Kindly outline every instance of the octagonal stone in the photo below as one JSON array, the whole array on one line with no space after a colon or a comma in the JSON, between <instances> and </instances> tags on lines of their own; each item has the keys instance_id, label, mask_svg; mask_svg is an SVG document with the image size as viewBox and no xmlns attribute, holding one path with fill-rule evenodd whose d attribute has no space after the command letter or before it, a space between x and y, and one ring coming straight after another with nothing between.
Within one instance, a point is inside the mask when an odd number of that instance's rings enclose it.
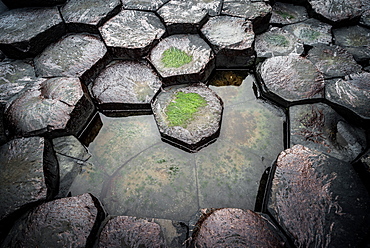
<instances>
[{"instance_id":1,"label":"octagonal stone","mask_svg":"<svg viewBox=\"0 0 370 248\"><path fill-rule=\"evenodd\" d=\"M219 135L223 109L223 102L214 92L203 84L193 84L191 85L178 85L165 88L165 90L159 94L152 104L153 111L162 140L191 152L195 152L212 142L214 142Z\"/></svg>"},{"instance_id":2,"label":"octagonal stone","mask_svg":"<svg viewBox=\"0 0 370 248\"><path fill-rule=\"evenodd\" d=\"M228 68L233 67L243 67L251 65L254 61L254 51L253 47L254 37L254 33L252 29L252 24L250 21L246 21L244 18L227 16L217 16L209 19L209 20L201 29L202 34L207 38L216 54L216 67L224 67Z\"/></svg>"},{"instance_id":3,"label":"octagonal stone","mask_svg":"<svg viewBox=\"0 0 370 248\"><path fill-rule=\"evenodd\" d=\"M287 3L277 2L273 5L272 10L272 14L271 18L270 23L278 25L285 25L300 22L305 20L309 18L308 15L306 8L302 6Z\"/></svg>"},{"instance_id":4,"label":"octagonal stone","mask_svg":"<svg viewBox=\"0 0 370 248\"><path fill-rule=\"evenodd\" d=\"M76 78L53 78L48 80L42 79L37 81L29 88L21 93L18 97L8 104L5 113L5 120L9 127L12 133L19 135L25 136L45 134L71 133L77 135L94 111L94 106L86 91L81 84L80 80Z\"/></svg>"},{"instance_id":5,"label":"octagonal stone","mask_svg":"<svg viewBox=\"0 0 370 248\"><path fill-rule=\"evenodd\" d=\"M48 8L30 8L16 9L4 12L0 16L0 50L10 58L20 58L33 57L42 51L47 46L61 37L65 33L65 29L63 21L56 7L52 7Z\"/></svg>"},{"instance_id":6,"label":"octagonal stone","mask_svg":"<svg viewBox=\"0 0 370 248\"><path fill-rule=\"evenodd\" d=\"M167 85L179 83L200 82L204 82L209 76L214 68L214 55L212 50L206 42L197 35L193 35L173 35L165 38L155 47L151 51L149 59L156 69L162 78L163 83Z\"/></svg>"},{"instance_id":7,"label":"octagonal stone","mask_svg":"<svg viewBox=\"0 0 370 248\"><path fill-rule=\"evenodd\" d=\"M128 61L114 61L103 70L94 82L92 86L92 95L98 103L100 108L104 111L135 110L146 111L151 111L150 102L157 93L162 85L161 81L150 66L146 62Z\"/></svg>"},{"instance_id":8,"label":"octagonal stone","mask_svg":"<svg viewBox=\"0 0 370 248\"><path fill-rule=\"evenodd\" d=\"M170 0L122 0L123 6L124 9L141 10L154 11L156 10L164 4L168 2Z\"/></svg>"},{"instance_id":9,"label":"octagonal stone","mask_svg":"<svg viewBox=\"0 0 370 248\"><path fill-rule=\"evenodd\" d=\"M115 15L118 14L121 8L122 4L120 0L108 0L110 1L102 0L69 0L60 10L67 27L70 32L82 32L99 33L98 28L109 19Z\"/></svg>"},{"instance_id":10,"label":"octagonal stone","mask_svg":"<svg viewBox=\"0 0 370 248\"><path fill-rule=\"evenodd\" d=\"M139 59L147 54L152 47L156 44L166 31L164 26L158 17L154 13L141 11L127 10L122 10L120 13L112 18L102 26L99 30L106 44L113 54L116 57L128 59Z\"/></svg>"},{"instance_id":11,"label":"octagonal stone","mask_svg":"<svg viewBox=\"0 0 370 248\"><path fill-rule=\"evenodd\" d=\"M84 34L72 34L62 38L62 39L46 48L41 54L34 59L36 74L41 77L79 77L86 85L90 79L97 74L97 71L105 65L109 59L109 55L104 44L97 36Z\"/></svg>"}]
</instances>

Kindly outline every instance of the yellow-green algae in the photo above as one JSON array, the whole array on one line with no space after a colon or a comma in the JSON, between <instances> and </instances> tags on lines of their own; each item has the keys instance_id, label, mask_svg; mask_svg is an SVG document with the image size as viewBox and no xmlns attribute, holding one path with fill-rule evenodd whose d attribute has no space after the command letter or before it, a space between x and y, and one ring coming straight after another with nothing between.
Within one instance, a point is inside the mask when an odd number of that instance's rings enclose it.
<instances>
[{"instance_id":1,"label":"yellow-green algae","mask_svg":"<svg viewBox=\"0 0 370 248\"><path fill-rule=\"evenodd\" d=\"M162 59L161 60L165 68L166 67L178 68L180 67L191 62L193 58L193 56L189 55L185 52L175 47L170 47L170 48L164 51L162 55Z\"/></svg>"}]
</instances>

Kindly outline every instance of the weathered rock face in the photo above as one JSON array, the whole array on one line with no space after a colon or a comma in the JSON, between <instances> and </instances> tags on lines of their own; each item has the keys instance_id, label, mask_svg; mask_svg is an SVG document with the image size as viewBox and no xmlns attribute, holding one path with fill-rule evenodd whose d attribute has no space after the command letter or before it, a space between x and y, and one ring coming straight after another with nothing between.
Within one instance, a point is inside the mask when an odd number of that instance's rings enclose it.
<instances>
[{"instance_id":1,"label":"weathered rock face","mask_svg":"<svg viewBox=\"0 0 370 248\"><path fill-rule=\"evenodd\" d=\"M268 210L293 240L297 247L336 247L361 246L361 242L368 236L370 199L368 194L351 165L300 145L296 145L280 154L277 161L275 174L272 183L272 187L269 197Z\"/></svg>"},{"instance_id":2,"label":"weathered rock face","mask_svg":"<svg viewBox=\"0 0 370 248\"><path fill-rule=\"evenodd\" d=\"M98 29L101 25L120 11L122 4L120 0L111 0L107 1L103 0L69 0L61 9L61 14L70 32L82 32L99 33Z\"/></svg>"},{"instance_id":3,"label":"weathered rock face","mask_svg":"<svg viewBox=\"0 0 370 248\"><path fill-rule=\"evenodd\" d=\"M165 28L161 21L154 13L141 11L127 10L122 10L120 13L112 18L101 27L99 29L102 36L106 44L115 56L121 58L139 59L148 53L151 48L155 45L165 32Z\"/></svg>"},{"instance_id":4,"label":"weathered rock face","mask_svg":"<svg viewBox=\"0 0 370 248\"><path fill-rule=\"evenodd\" d=\"M48 199L55 195L56 191L55 186L58 182L58 166L55 159L52 154L51 146L45 138L37 137L23 138L12 140L0 147L0 168L1 172L0 177L0 221L13 212L19 209L25 205Z\"/></svg>"},{"instance_id":5,"label":"weathered rock face","mask_svg":"<svg viewBox=\"0 0 370 248\"><path fill-rule=\"evenodd\" d=\"M362 15L360 19L360 22L359 23L367 27L368 29L370 26L370 9L366 10L365 10Z\"/></svg>"},{"instance_id":6,"label":"weathered rock face","mask_svg":"<svg viewBox=\"0 0 370 248\"><path fill-rule=\"evenodd\" d=\"M202 27L201 31L206 38L211 44L212 47L216 54L216 67L244 67L253 64L254 60L253 51L254 33L252 29L252 25L250 21L245 21L244 18L225 16L216 16L218 17L213 17Z\"/></svg>"},{"instance_id":7,"label":"weathered rock face","mask_svg":"<svg viewBox=\"0 0 370 248\"><path fill-rule=\"evenodd\" d=\"M162 137L166 141L182 147L187 150L194 152L218 138L221 121L223 108L222 100L211 90L203 84L195 84L190 86L184 85L174 86L166 88L164 92L161 92L152 104L152 107L157 124Z\"/></svg>"},{"instance_id":8,"label":"weathered rock face","mask_svg":"<svg viewBox=\"0 0 370 248\"><path fill-rule=\"evenodd\" d=\"M47 46L61 37L65 32L64 24L57 8L30 8L16 9L4 12L0 16L0 48L4 54L11 58L21 58L32 57L38 54Z\"/></svg>"},{"instance_id":9,"label":"weathered rock face","mask_svg":"<svg viewBox=\"0 0 370 248\"><path fill-rule=\"evenodd\" d=\"M224 208L215 210L202 217L198 223L198 230L193 237L193 243L194 247L200 247L204 248L209 247L284 247L284 243L278 234L276 228L270 224L267 220L260 215L250 210L245 210L233 208Z\"/></svg>"},{"instance_id":10,"label":"weathered rock face","mask_svg":"<svg viewBox=\"0 0 370 248\"><path fill-rule=\"evenodd\" d=\"M172 35L162 40L157 46L153 48L150 54L150 60L162 78L162 82L167 85L174 84L194 82L204 82L209 76L214 68L214 55L211 49L206 42L197 35Z\"/></svg>"},{"instance_id":11,"label":"weathered rock face","mask_svg":"<svg viewBox=\"0 0 370 248\"><path fill-rule=\"evenodd\" d=\"M308 15L306 8L302 6L286 3L276 2L273 6L272 10L272 14L271 18L270 23L280 25L285 25L300 22L305 20L309 18Z\"/></svg>"},{"instance_id":12,"label":"weathered rock face","mask_svg":"<svg viewBox=\"0 0 370 248\"><path fill-rule=\"evenodd\" d=\"M332 102L336 103L349 109L356 113L358 115L365 119L370 119L370 107L368 103L368 99L370 99L370 73L365 72L363 73L350 75L345 77L344 79L335 79L327 82L325 91L326 95L326 99Z\"/></svg>"},{"instance_id":13,"label":"weathered rock face","mask_svg":"<svg viewBox=\"0 0 370 248\"><path fill-rule=\"evenodd\" d=\"M294 106L290 108L290 141L292 145L301 144L311 149L314 149L344 161L352 162L361 152L363 152L366 146L366 136L363 130L349 125L345 120L326 104L319 103L319 104L304 105Z\"/></svg>"},{"instance_id":14,"label":"weathered rock face","mask_svg":"<svg viewBox=\"0 0 370 248\"><path fill-rule=\"evenodd\" d=\"M103 219L105 214L98 200L90 194L84 194L79 196L60 199L45 203L32 210L16 222L3 244L4 247L14 247L18 246L25 247L80 247L91 246L95 235L97 234L97 229Z\"/></svg>"},{"instance_id":15,"label":"weathered rock face","mask_svg":"<svg viewBox=\"0 0 370 248\"><path fill-rule=\"evenodd\" d=\"M143 10L154 11L156 10L164 4L168 2L170 0L122 0L124 10L125 9Z\"/></svg>"},{"instance_id":16,"label":"weathered rock face","mask_svg":"<svg viewBox=\"0 0 370 248\"><path fill-rule=\"evenodd\" d=\"M60 4L62 4L67 0L35 0L31 1L25 0L1 0L10 8L14 8L33 7L37 7L52 6Z\"/></svg>"},{"instance_id":17,"label":"weathered rock face","mask_svg":"<svg viewBox=\"0 0 370 248\"><path fill-rule=\"evenodd\" d=\"M83 127L88 118L91 116L94 110L94 106L88 95L84 90L79 79L75 78L53 78L51 79L41 79L36 82L7 105L5 112L5 117L8 124L9 128L13 134L26 136L44 134L49 133L53 134L60 133L70 133L77 134Z\"/></svg>"}]
</instances>

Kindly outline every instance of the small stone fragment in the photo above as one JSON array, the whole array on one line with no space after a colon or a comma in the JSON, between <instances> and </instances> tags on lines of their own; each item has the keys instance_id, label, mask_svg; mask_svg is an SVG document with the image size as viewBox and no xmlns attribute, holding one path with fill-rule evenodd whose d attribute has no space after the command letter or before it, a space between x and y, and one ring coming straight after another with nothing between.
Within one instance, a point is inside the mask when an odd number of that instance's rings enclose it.
<instances>
[{"instance_id":1,"label":"small stone fragment","mask_svg":"<svg viewBox=\"0 0 370 248\"><path fill-rule=\"evenodd\" d=\"M309 19L308 14L306 8L302 6L285 3L277 2L273 5L272 10L272 14L270 22L271 24L284 25L300 22Z\"/></svg>"}]
</instances>

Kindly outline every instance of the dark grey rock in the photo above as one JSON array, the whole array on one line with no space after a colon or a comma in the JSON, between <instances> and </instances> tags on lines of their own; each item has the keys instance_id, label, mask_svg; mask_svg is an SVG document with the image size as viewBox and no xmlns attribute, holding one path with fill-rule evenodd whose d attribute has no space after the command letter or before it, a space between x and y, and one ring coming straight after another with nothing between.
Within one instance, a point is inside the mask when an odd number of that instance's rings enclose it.
<instances>
[{"instance_id":1,"label":"dark grey rock","mask_svg":"<svg viewBox=\"0 0 370 248\"><path fill-rule=\"evenodd\" d=\"M201 31L211 45L216 54L216 67L244 67L253 64L254 60L254 48L253 50L254 34L251 22L239 17L223 16L217 16L209 19L209 21L202 27Z\"/></svg>"},{"instance_id":2,"label":"dark grey rock","mask_svg":"<svg viewBox=\"0 0 370 248\"><path fill-rule=\"evenodd\" d=\"M309 17L306 8L302 6L285 3L277 2L273 5L272 10L272 14L270 22L271 24L284 25L300 22L308 19Z\"/></svg>"},{"instance_id":3,"label":"dark grey rock","mask_svg":"<svg viewBox=\"0 0 370 248\"><path fill-rule=\"evenodd\" d=\"M2 246L5 247L83 247L87 247L91 246L95 235L97 234L97 230L105 214L98 200L90 194L84 194L79 196L60 199L45 203L32 210L17 221L11 230Z\"/></svg>"},{"instance_id":4,"label":"dark grey rock","mask_svg":"<svg viewBox=\"0 0 370 248\"><path fill-rule=\"evenodd\" d=\"M282 152L277 159L276 170L272 182L271 191L269 195L268 210L290 237L294 240L294 244L298 247L360 247L364 245L363 240L368 236L370 199L367 192L350 164L336 159L301 145L297 145Z\"/></svg>"},{"instance_id":5,"label":"dark grey rock","mask_svg":"<svg viewBox=\"0 0 370 248\"><path fill-rule=\"evenodd\" d=\"M346 50L339 46L331 46L323 44L316 44L308 53L307 58L314 63L320 72L322 72L325 79L337 77L343 77L350 74L354 73L361 72L362 68L354 59L352 55Z\"/></svg>"},{"instance_id":6,"label":"dark grey rock","mask_svg":"<svg viewBox=\"0 0 370 248\"><path fill-rule=\"evenodd\" d=\"M139 59L148 53L151 48L155 45L165 32L165 28L161 21L154 13L141 11L127 10L122 10L120 13L112 18L101 27L99 29L105 43L112 52L115 57L135 59Z\"/></svg>"},{"instance_id":7,"label":"dark grey rock","mask_svg":"<svg viewBox=\"0 0 370 248\"><path fill-rule=\"evenodd\" d=\"M8 9L6 5L1 1L0 2L0 14L4 12L8 11Z\"/></svg>"},{"instance_id":8,"label":"dark grey rock","mask_svg":"<svg viewBox=\"0 0 370 248\"><path fill-rule=\"evenodd\" d=\"M159 78L148 64L144 62L128 61L114 61L103 70L94 82L92 86L92 95L98 103L101 109L109 111L120 110L144 110L151 111L150 102L157 93L162 85L162 84Z\"/></svg>"},{"instance_id":9,"label":"dark grey rock","mask_svg":"<svg viewBox=\"0 0 370 248\"><path fill-rule=\"evenodd\" d=\"M287 105L287 102L294 102L309 99L321 98L324 97L324 79L321 73L317 69L317 68L312 62L305 58L293 54L288 56L279 56L266 59L259 67L257 72L262 81L262 86L264 93L272 98L281 98L279 100L283 99L283 104Z\"/></svg>"},{"instance_id":10,"label":"dark grey rock","mask_svg":"<svg viewBox=\"0 0 370 248\"><path fill-rule=\"evenodd\" d=\"M255 42L255 46L256 54L258 58L266 58L276 56L284 56L293 53L298 55L303 53L304 49L302 42L295 36L287 31L283 30L279 28L273 27L268 31L256 36Z\"/></svg>"},{"instance_id":11,"label":"dark grey rock","mask_svg":"<svg viewBox=\"0 0 370 248\"><path fill-rule=\"evenodd\" d=\"M36 82L30 87L17 96L17 98L8 103L5 112L6 121L12 133L25 136L52 133L52 134L63 133L71 133L77 135L94 111L94 107L92 102L87 93L82 86L80 80L76 78L53 78L51 79L41 79Z\"/></svg>"},{"instance_id":12,"label":"dark grey rock","mask_svg":"<svg viewBox=\"0 0 370 248\"><path fill-rule=\"evenodd\" d=\"M370 28L370 9L365 11L364 11L362 15L359 23L367 27L368 28Z\"/></svg>"},{"instance_id":13,"label":"dark grey rock","mask_svg":"<svg viewBox=\"0 0 370 248\"><path fill-rule=\"evenodd\" d=\"M370 95L370 73L364 72L365 73L353 74L349 75L342 79L337 79L327 82L325 91L326 95L326 99L330 101L338 104L347 108L351 110L361 117L365 119L370 119L370 107L369 103Z\"/></svg>"},{"instance_id":14,"label":"dark grey rock","mask_svg":"<svg viewBox=\"0 0 370 248\"><path fill-rule=\"evenodd\" d=\"M191 152L195 152L215 140L219 135L220 128L223 109L223 101L210 89L202 84L194 84L190 85L180 85L168 87L162 92L157 97L152 104L153 113L163 140L178 146ZM204 104L195 105L196 111L190 115L188 111L189 106L175 106L181 111L177 113L174 111L169 112L169 106L175 104L176 100L184 104L184 100L177 100L180 98L180 94L182 94L186 97L196 96L204 101ZM178 120L178 115L188 115L187 119ZM188 100L192 102L196 100Z\"/></svg>"},{"instance_id":15,"label":"dark grey rock","mask_svg":"<svg viewBox=\"0 0 370 248\"><path fill-rule=\"evenodd\" d=\"M82 32L99 33L98 29L101 25L120 11L122 4L120 0L108 0L110 1L102 0L69 0L61 9L61 14L67 26L67 29L71 32Z\"/></svg>"},{"instance_id":16,"label":"dark grey rock","mask_svg":"<svg viewBox=\"0 0 370 248\"><path fill-rule=\"evenodd\" d=\"M0 146L7 142L7 137L4 124L4 113L5 107L4 105L0 105Z\"/></svg>"},{"instance_id":17,"label":"dark grey rock","mask_svg":"<svg viewBox=\"0 0 370 248\"><path fill-rule=\"evenodd\" d=\"M61 4L62 4L67 0L31 0L33 1L25 0L2 0L2 2L10 8L14 8L33 7L38 7L53 6Z\"/></svg>"},{"instance_id":18,"label":"dark grey rock","mask_svg":"<svg viewBox=\"0 0 370 248\"><path fill-rule=\"evenodd\" d=\"M165 38L155 47L152 50L149 57L150 61L154 66L162 78L162 82L167 85L172 84L195 82L204 82L209 76L214 68L214 55L212 50L206 42L197 35L187 35L173 35ZM185 61L182 57L186 57Z\"/></svg>"},{"instance_id":19,"label":"dark grey rock","mask_svg":"<svg viewBox=\"0 0 370 248\"><path fill-rule=\"evenodd\" d=\"M362 129L351 126L329 106L325 104L320 103L318 104L309 104L290 107L290 141L291 145L301 144L311 149L314 149L341 160L349 162L353 161L366 147L366 137L365 133Z\"/></svg>"},{"instance_id":20,"label":"dark grey rock","mask_svg":"<svg viewBox=\"0 0 370 248\"><path fill-rule=\"evenodd\" d=\"M47 46L61 37L65 32L64 24L57 8L55 7L51 7L49 8L30 8L16 9L4 12L0 16L0 48L4 54L10 58L20 58L33 57L42 51Z\"/></svg>"},{"instance_id":21,"label":"dark grey rock","mask_svg":"<svg viewBox=\"0 0 370 248\"><path fill-rule=\"evenodd\" d=\"M164 4L168 2L170 0L122 0L123 6L124 9L143 10L154 11L156 10Z\"/></svg>"}]
</instances>

